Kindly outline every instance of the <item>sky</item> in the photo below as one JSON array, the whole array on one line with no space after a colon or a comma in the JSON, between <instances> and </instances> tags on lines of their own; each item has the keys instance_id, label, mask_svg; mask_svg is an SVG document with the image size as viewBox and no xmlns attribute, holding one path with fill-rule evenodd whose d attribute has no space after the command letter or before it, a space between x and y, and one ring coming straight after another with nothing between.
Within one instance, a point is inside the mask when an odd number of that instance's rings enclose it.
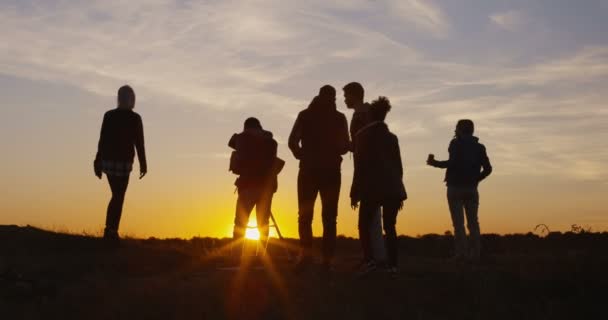
<instances>
[{"instance_id":1,"label":"sky","mask_svg":"<svg viewBox=\"0 0 608 320\"><path fill-rule=\"evenodd\" d=\"M413 236L429 233L443 233L451 228L442 171L424 165L429 152L444 160L457 119L470 118L476 123L476 134L487 149L495 171L480 187L480 225L483 233L526 233L542 222L552 230L568 231L575 224L598 231L608 230L608 19L608 0L477 0L312 0L122 1L0 0L0 148L2 155L0 170L0 224L32 225L59 231L99 234L103 228L110 191L106 181L97 180L92 169L103 113L116 106L116 90L127 83L137 91L136 111L143 117L148 159L148 175L140 180L132 173L120 228L122 235L142 237L230 236L236 199L233 182L235 178L228 170L228 141L250 115L258 117L279 143L279 156L287 161L272 208L283 234L297 238L296 180L298 164L287 148L287 138L295 118L325 83L338 89L338 109L350 119L352 112L344 106L341 88L351 80L364 84L367 101L386 95L394 106L386 121L400 142L409 199L397 220L397 233ZM342 184L337 233L352 237L357 235L357 213L350 209L348 196L353 172L352 157L347 154L342 165ZM315 236L322 233L318 204L314 224Z\"/></svg>"}]
</instances>

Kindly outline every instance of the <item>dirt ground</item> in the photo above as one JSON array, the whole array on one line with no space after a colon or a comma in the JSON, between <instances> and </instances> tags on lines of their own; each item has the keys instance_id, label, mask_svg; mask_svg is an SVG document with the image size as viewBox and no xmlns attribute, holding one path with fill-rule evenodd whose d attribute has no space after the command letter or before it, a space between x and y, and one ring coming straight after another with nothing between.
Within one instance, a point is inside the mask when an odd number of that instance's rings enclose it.
<instances>
[{"instance_id":1,"label":"dirt ground","mask_svg":"<svg viewBox=\"0 0 608 320\"><path fill-rule=\"evenodd\" d=\"M315 267L303 273L293 272L293 259L296 240L272 241L267 258L246 258L239 263L234 252L228 249L229 239L194 238L189 240L173 239L124 239L120 247L109 246L94 237L54 233L30 227L0 226L0 319L301 319L590 319L605 318L608 294L608 233L552 233L544 237L533 235L484 235L483 241L484 255L476 264L450 260L451 236L429 235L417 238L400 237L400 272L396 278L381 270L361 279L354 271L360 256L358 240L339 237L334 271L329 273Z\"/></svg>"}]
</instances>

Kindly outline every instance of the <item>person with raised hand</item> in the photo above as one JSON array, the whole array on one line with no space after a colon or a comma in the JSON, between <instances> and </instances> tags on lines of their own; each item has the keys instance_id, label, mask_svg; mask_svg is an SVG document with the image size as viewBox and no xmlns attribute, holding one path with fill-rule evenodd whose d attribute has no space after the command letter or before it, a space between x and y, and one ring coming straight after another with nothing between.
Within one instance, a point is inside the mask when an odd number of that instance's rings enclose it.
<instances>
[{"instance_id":1,"label":"person with raised hand","mask_svg":"<svg viewBox=\"0 0 608 320\"><path fill-rule=\"evenodd\" d=\"M468 258L474 260L478 260L480 256L480 230L478 218L479 197L478 188L479 183L492 173L492 167L484 145L480 143L478 138L474 136L474 124L472 120L462 119L457 122L455 134L448 147L449 159L444 161L436 160L433 154L429 154L427 164L434 167L446 169L445 180L447 187L447 197L454 229L455 245L454 258L458 260ZM467 242L464 224L465 216L469 233L470 241Z\"/></svg>"}]
</instances>

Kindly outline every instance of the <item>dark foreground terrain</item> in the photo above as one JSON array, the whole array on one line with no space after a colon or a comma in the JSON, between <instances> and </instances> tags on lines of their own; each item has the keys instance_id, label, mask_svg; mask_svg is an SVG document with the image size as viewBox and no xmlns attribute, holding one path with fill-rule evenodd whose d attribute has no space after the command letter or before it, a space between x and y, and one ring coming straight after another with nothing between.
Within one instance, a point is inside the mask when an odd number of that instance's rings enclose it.
<instances>
[{"instance_id":1,"label":"dark foreground terrain","mask_svg":"<svg viewBox=\"0 0 608 320\"><path fill-rule=\"evenodd\" d=\"M223 248L229 241L206 238L187 240L128 239L118 248L108 247L97 238L53 233L30 227L0 226L0 319L350 319L606 319L608 313L608 233L554 233L542 238L531 234L506 236L486 235L483 240L484 256L478 264L459 263L448 259L451 246L450 236L429 235L418 238L401 238L400 244L402 269L396 280L381 271L360 280L352 271L359 258L359 247L356 239L340 238L335 272L328 274L313 270L303 274L294 274L283 246L292 247L296 242L291 240L271 245L271 261L254 261L240 268L229 268L237 264Z\"/></svg>"}]
</instances>

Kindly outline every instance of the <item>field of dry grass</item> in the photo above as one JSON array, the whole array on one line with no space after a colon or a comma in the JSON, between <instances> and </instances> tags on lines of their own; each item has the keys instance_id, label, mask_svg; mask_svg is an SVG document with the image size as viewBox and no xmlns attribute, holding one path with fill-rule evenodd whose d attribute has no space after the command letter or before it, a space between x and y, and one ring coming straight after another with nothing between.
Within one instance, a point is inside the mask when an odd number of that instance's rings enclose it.
<instances>
[{"instance_id":1,"label":"field of dry grass","mask_svg":"<svg viewBox=\"0 0 608 320\"><path fill-rule=\"evenodd\" d=\"M340 319L592 319L606 318L606 299L608 290L608 233L552 233L545 237L531 235L485 235L483 239L484 255L479 264L456 263L448 259L451 245L450 236L429 235L418 238L401 237L400 242L400 274L395 280L381 271L359 280L352 270L359 258L359 245L356 239L339 238L336 271L329 275L315 270L302 274L294 274L283 248L296 245L295 239L271 245L269 259L238 268L223 268L237 264L223 248L229 243L226 239L197 238L188 240L174 239L126 239L120 248L108 248L99 239L87 236L54 233L30 227L0 226L0 312L3 319Z\"/></svg>"}]
</instances>

